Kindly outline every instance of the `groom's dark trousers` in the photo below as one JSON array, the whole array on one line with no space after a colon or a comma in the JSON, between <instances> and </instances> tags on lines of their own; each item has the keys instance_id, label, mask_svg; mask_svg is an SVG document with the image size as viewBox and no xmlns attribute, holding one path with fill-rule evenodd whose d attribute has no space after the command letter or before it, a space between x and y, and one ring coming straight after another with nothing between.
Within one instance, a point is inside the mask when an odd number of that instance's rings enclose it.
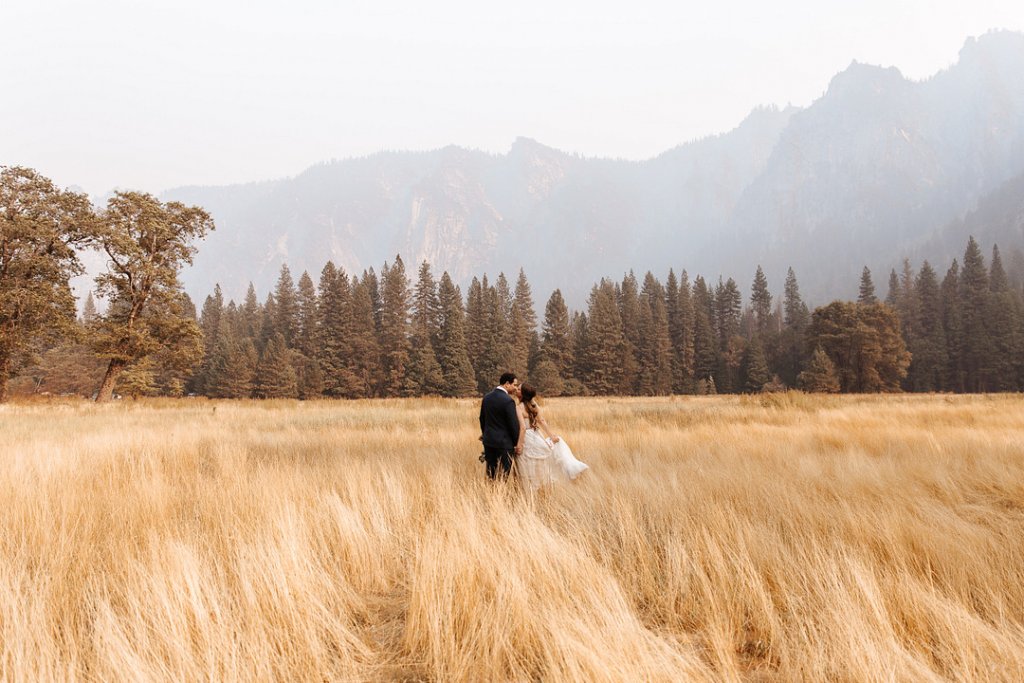
<instances>
[{"instance_id":1,"label":"groom's dark trousers","mask_svg":"<svg viewBox=\"0 0 1024 683\"><path fill-rule=\"evenodd\" d=\"M480 421L487 477L491 479L507 477L511 470L515 448L518 442L520 429L519 421L514 400L503 390L496 388L484 397L481 404Z\"/></svg>"}]
</instances>

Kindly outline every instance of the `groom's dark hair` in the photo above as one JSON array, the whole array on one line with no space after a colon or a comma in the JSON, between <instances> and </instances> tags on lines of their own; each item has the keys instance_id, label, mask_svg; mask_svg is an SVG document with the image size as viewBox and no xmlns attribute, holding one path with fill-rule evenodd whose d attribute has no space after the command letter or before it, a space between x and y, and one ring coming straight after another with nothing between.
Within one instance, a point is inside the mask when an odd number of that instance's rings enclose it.
<instances>
[{"instance_id":1,"label":"groom's dark hair","mask_svg":"<svg viewBox=\"0 0 1024 683\"><path fill-rule=\"evenodd\" d=\"M499 382L499 386L505 384L514 382L516 379L516 375L510 372L506 372L501 375Z\"/></svg>"}]
</instances>

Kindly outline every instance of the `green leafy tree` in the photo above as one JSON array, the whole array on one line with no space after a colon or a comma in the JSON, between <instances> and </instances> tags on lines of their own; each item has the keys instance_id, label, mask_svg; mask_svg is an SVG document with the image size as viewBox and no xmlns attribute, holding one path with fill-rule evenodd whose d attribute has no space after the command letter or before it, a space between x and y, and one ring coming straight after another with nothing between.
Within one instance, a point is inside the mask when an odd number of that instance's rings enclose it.
<instances>
[{"instance_id":1,"label":"green leafy tree","mask_svg":"<svg viewBox=\"0 0 1024 683\"><path fill-rule=\"evenodd\" d=\"M899 391L911 359L900 333L898 315L891 307L881 304L862 304L837 301L814 311L808 334L808 343L812 349L820 346L836 366L841 388L845 392L862 392Z\"/></svg>"},{"instance_id":2,"label":"green leafy tree","mask_svg":"<svg viewBox=\"0 0 1024 683\"><path fill-rule=\"evenodd\" d=\"M17 360L27 355L31 349L75 331L75 300L68 283L70 278L83 272L75 250L89 240L95 226L95 218L87 198L83 195L58 189L51 181L33 170L21 167L0 167L0 403L8 399L8 383Z\"/></svg>"},{"instance_id":3,"label":"green leafy tree","mask_svg":"<svg viewBox=\"0 0 1024 683\"><path fill-rule=\"evenodd\" d=\"M94 243L107 256L107 271L96 278L97 292L109 302L108 310L99 317L95 326L94 346L99 356L109 359L107 371L97 393L97 402L111 399L118 378L127 366L159 353L165 366L180 367L184 373L202 354L202 335L197 323L186 312L186 300L178 278L180 267L191 262L196 249L192 244L213 229L213 221L204 210L176 202L162 203L150 194L118 192L109 201L100 221Z\"/></svg>"}]
</instances>

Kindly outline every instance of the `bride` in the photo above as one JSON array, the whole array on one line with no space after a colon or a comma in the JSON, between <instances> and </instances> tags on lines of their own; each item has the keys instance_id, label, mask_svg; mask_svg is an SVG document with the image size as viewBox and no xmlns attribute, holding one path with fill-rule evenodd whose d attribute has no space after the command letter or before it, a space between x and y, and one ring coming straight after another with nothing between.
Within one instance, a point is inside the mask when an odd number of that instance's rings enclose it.
<instances>
[{"instance_id":1,"label":"bride","mask_svg":"<svg viewBox=\"0 0 1024 683\"><path fill-rule=\"evenodd\" d=\"M576 459L566 442L551 432L541 412L536 400L536 390L530 385L524 384L519 387L520 398L519 413L523 436L523 447L521 455L516 459L520 479L527 490L534 492L546 485L575 479L584 471L588 469L588 465Z\"/></svg>"}]
</instances>

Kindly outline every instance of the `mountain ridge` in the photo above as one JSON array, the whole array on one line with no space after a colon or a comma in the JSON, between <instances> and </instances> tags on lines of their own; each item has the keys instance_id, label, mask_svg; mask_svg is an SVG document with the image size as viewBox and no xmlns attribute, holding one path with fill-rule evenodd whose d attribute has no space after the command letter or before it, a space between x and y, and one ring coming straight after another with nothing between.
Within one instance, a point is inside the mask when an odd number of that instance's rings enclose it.
<instances>
[{"instance_id":1,"label":"mountain ridge","mask_svg":"<svg viewBox=\"0 0 1024 683\"><path fill-rule=\"evenodd\" d=\"M318 164L291 178L216 187L190 186L167 191L162 197L204 205L219 226L201 247L194 267L183 276L190 292L203 296L219 280L228 296L239 298L250 279L265 294L283 262L316 276L328 257L351 273L375 267L401 253L408 264L428 259L437 273L447 269L460 284L479 274L513 273L524 267L540 300L559 287L574 305L581 305L594 281L633 269L664 274L669 268L736 277L742 288L758 263L763 265L777 291L790 264L812 300L851 295L861 268L886 269L902 256L937 248L934 235L952 228L987 195L1024 170L1024 33L994 32L966 41L955 64L922 81L907 80L898 69L854 63L833 77L823 95L806 108L758 107L731 131L694 140L640 161L581 156L552 148L528 137L517 137L504 155L453 146L418 152L390 151Z\"/></svg>"}]
</instances>

